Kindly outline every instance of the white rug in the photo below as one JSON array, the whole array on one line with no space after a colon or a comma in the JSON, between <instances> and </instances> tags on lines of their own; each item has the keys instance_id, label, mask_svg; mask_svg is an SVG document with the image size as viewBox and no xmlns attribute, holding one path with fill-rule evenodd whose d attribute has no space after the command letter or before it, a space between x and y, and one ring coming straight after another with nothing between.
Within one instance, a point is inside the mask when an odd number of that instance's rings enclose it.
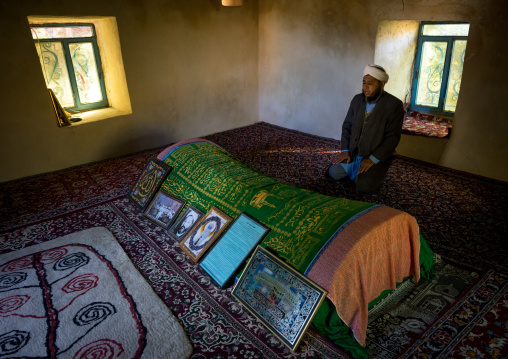
<instances>
[{"instance_id":1,"label":"white rug","mask_svg":"<svg viewBox=\"0 0 508 359\"><path fill-rule=\"evenodd\" d=\"M179 359L188 358L192 352L192 347L183 329L171 312L137 270L112 234L106 228L93 228L0 256L0 357L19 358L171 358Z\"/></svg>"}]
</instances>

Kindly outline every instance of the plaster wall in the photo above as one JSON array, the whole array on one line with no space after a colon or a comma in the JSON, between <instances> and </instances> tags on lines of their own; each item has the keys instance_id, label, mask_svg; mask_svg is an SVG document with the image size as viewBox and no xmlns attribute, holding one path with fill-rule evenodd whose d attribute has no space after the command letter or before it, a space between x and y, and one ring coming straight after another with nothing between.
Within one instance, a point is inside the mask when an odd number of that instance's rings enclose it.
<instances>
[{"instance_id":1,"label":"plaster wall","mask_svg":"<svg viewBox=\"0 0 508 359\"><path fill-rule=\"evenodd\" d=\"M1 81L0 182L104 159L168 144L185 138L198 136L258 122L258 10L256 1L243 1L242 7L223 7L219 0L116 0L104 1L94 0L80 1L34 0L19 1L3 0L0 4L0 48L7 52L0 57ZM78 16L111 16L116 18L125 73L133 113L77 126L58 128L48 95L27 19L29 15Z\"/></svg>"},{"instance_id":2,"label":"plaster wall","mask_svg":"<svg viewBox=\"0 0 508 359\"><path fill-rule=\"evenodd\" d=\"M419 21L389 21L384 20L379 21L375 45L375 56L374 63L382 65L390 76L389 80L385 86L385 90L402 100L405 103L410 101L411 93L411 86L413 71L413 66L417 44L419 25Z\"/></svg>"},{"instance_id":3,"label":"plaster wall","mask_svg":"<svg viewBox=\"0 0 508 359\"><path fill-rule=\"evenodd\" d=\"M335 1L331 0L311 1L260 0L259 34L259 120L322 136L340 138L341 124L353 95L361 91L362 59L374 59L374 50L370 38L373 34L369 32L370 10L359 1Z\"/></svg>"},{"instance_id":4,"label":"plaster wall","mask_svg":"<svg viewBox=\"0 0 508 359\"><path fill-rule=\"evenodd\" d=\"M411 49L394 46L388 53L376 55L376 37L380 22L389 20L408 21L401 31L408 43L415 21L463 21L471 23L460 94L457 106L452 134L438 157L433 148L427 156L425 146L414 151L423 151L421 158L434 158L440 165L508 182L508 122L505 115L493 104L507 91L503 76L508 60L508 47L504 46L508 23L499 19L508 15L508 2L500 0L488 0L480 2L473 0L437 0L341 1L327 0L314 1L259 0L259 116L260 120L318 135L340 139L342 123L352 97L360 90L363 67L375 60L402 53L401 62L409 61ZM408 73L393 74L398 65L389 66L394 83L387 87L403 100L407 90L403 84Z\"/></svg>"},{"instance_id":5,"label":"plaster wall","mask_svg":"<svg viewBox=\"0 0 508 359\"><path fill-rule=\"evenodd\" d=\"M508 2L501 0L425 0L390 0L382 2L371 0L323 0L317 1L247 0L239 7L222 7L219 0L113 0L109 1L3 0L0 4L0 47L4 52L0 58L1 82L0 181L46 172L167 144L187 137L198 136L249 124L260 120L322 136L340 138L341 125L352 97L359 92L364 64L401 54L399 44L385 54L377 53L376 40L380 23L389 20L415 22L426 20L454 20L470 22L471 26L461 89L452 135L439 156L421 156L436 159L437 164L497 179L508 181L508 122L504 113L495 106L505 93L504 73L508 57L508 47L504 46L508 23L498 20L508 14ZM132 110L131 114L77 126L57 128L27 22L28 15L81 16L115 16L117 24ZM397 86L408 74L394 72L398 65L389 65L392 79L387 88L402 99L407 88ZM407 142L412 151L425 151L425 147ZM402 62L407 61L410 50L406 48Z\"/></svg>"},{"instance_id":6,"label":"plaster wall","mask_svg":"<svg viewBox=\"0 0 508 359\"><path fill-rule=\"evenodd\" d=\"M449 138L443 138L420 136L402 134L399 144L396 149L397 154L407 157L435 164L439 163L443 153L449 141Z\"/></svg>"}]
</instances>

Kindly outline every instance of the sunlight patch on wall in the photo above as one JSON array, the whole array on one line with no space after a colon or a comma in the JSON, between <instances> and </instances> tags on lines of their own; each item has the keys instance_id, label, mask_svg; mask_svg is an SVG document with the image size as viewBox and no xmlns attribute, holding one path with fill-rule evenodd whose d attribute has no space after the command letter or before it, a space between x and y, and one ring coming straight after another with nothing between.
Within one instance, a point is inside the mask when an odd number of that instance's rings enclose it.
<instances>
[{"instance_id":1,"label":"sunlight patch on wall","mask_svg":"<svg viewBox=\"0 0 508 359\"><path fill-rule=\"evenodd\" d=\"M404 102L409 102L410 98L413 65L417 44L418 37L419 21L407 20L409 21L380 21L378 27L375 49L375 58L374 62L384 67L389 75L391 77L385 87L386 91L394 95Z\"/></svg>"}]
</instances>

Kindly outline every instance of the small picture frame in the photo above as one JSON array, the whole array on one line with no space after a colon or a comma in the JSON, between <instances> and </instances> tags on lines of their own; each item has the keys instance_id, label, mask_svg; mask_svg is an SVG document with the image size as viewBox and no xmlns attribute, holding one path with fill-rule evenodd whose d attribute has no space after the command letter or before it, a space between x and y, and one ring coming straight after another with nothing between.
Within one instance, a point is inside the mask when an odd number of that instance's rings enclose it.
<instances>
[{"instance_id":1,"label":"small picture frame","mask_svg":"<svg viewBox=\"0 0 508 359\"><path fill-rule=\"evenodd\" d=\"M167 175L171 172L172 168L170 166L154 157L151 157L146 164L142 172L128 193L128 197L140 210L144 210L148 205L153 197L157 192Z\"/></svg>"},{"instance_id":2,"label":"small picture frame","mask_svg":"<svg viewBox=\"0 0 508 359\"><path fill-rule=\"evenodd\" d=\"M258 245L232 292L233 297L237 300L285 344L294 352L322 302L326 298L327 292L270 252Z\"/></svg>"},{"instance_id":3,"label":"small picture frame","mask_svg":"<svg viewBox=\"0 0 508 359\"><path fill-rule=\"evenodd\" d=\"M168 193L164 191L159 190L150 203L147 207L143 215L158 225L166 229L171 225L178 216L181 210L185 206L186 201Z\"/></svg>"},{"instance_id":4,"label":"small picture frame","mask_svg":"<svg viewBox=\"0 0 508 359\"><path fill-rule=\"evenodd\" d=\"M205 214L190 204L187 209L183 213L173 224L169 229L169 233L172 238L179 242L181 242L192 228L202 217Z\"/></svg>"},{"instance_id":5,"label":"small picture frame","mask_svg":"<svg viewBox=\"0 0 508 359\"><path fill-rule=\"evenodd\" d=\"M212 207L195 225L188 233L178 246L183 250L196 264L199 260L225 229L233 219L215 207Z\"/></svg>"}]
</instances>

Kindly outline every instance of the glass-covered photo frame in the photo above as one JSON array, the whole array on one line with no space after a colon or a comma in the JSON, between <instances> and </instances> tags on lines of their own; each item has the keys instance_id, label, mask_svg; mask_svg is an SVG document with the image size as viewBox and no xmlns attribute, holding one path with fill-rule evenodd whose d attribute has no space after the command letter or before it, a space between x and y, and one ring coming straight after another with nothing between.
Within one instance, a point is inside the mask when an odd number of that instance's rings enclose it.
<instances>
[{"instance_id":1,"label":"glass-covered photo frame","mask_svg":"<svg viewBox=\"0 0 508 359\"><path fill-rule=\"evenodd\" d=\"M167 230L172 223L173 223L184 206L186 201L164 191L159 190L150 203L147 207L143 215L152 221Z\"/></svg>"},{"instance_id":2,"label":"glass-covered photo frame","mask_svg":"<svg viewBox=\"0 0 508 359\"><path fill-rule=\"evenodd\" d=\"M147 162L142 172L128 193L128 197L140 210L144 210L148 205L168 174L173 170L170 166L154 157L152 157Z\"/></svg>"},{"instance_id":3,"label":"glass-covered photo frame","mask_svg":"<svg viewBox=\"0 0 508 359\"><path fill-rule=\"evenodd\" d=\"M196 264L200 259L220 235L233 219L217 208L213 206L195 225L188 233L178 246L183 250Z\"/></svg>"},{"instance_id":4,"label":"glass-covered photo frame","mask_svg":"<svg viewBox=\"0 0 508 359\"><path fill-rule=\"evenodd\" d=\"M186 235L192 228L201 218L205 214L190 204L187 208L168 230L171 237L180 243L184 239Z\"/></svg>"},{"instance_id":5,"label":"glass-covered photo frame","mask_svg":"<svg viewBox=\"0 0 508 359\"><path fill-rule=\"evenodd\" d=\"M270 229L243 211L225 231L220 238L212 247L200 263L200 267L222 288L231 283L234 276L240 269L248 257L267 234Z\"/></svg>"},{"instance_id":6,"label":"glass-covered photo frame","mask_svg":"<svg viewBox=\"0 0 508 359\"><path fill-rule=\"evenodd\" d=\"M270 252L258 245L232 292L233 297L237 300L285 344L293 351L295 351L319 307L326 296L327 292Z\"/></svg>"}]
</instances>

